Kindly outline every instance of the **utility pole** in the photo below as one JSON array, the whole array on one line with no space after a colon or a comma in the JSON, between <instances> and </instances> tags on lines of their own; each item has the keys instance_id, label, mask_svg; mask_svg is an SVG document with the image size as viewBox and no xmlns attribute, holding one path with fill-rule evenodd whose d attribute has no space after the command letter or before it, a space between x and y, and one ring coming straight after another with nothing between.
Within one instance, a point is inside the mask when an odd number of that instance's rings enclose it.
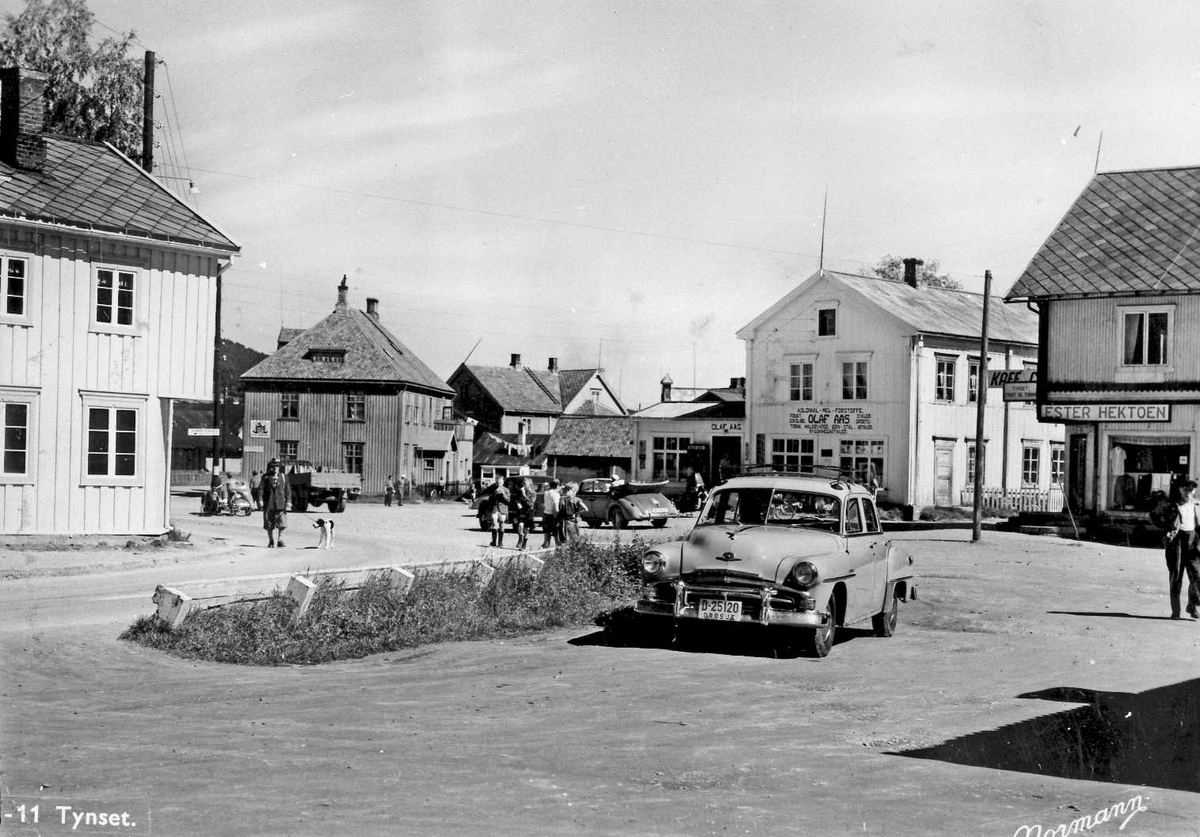
<instances>
[{"instance_id":1,"label":"utility pole","mask_svg":"<svg viewBox=\"0 0 1200 837\"><path fill-rule=\"evenodd\" d=\"M972 542L978 542L981 537L982 490L984 482L986 455L985 428L985 410L987 395L987 389L985 375L987 366L988 348L988 331L990 292L992 276L990 270L986 270L985 275L980 354L980 383L977 403L976 440L976 464L975 468Z\"/></svg>"},{"instance_id":2,"label":"utility pole","mask_svg":"<svg viewBox=\"0 0 1200 837\"><path fill-rule=\"evenodd\" d=\"M148 173L153 173L154 119L154 111L155 55L154 51L145 51L143 94L143 130L141 164L143 169Z\"/></svg>"}]
</instances>

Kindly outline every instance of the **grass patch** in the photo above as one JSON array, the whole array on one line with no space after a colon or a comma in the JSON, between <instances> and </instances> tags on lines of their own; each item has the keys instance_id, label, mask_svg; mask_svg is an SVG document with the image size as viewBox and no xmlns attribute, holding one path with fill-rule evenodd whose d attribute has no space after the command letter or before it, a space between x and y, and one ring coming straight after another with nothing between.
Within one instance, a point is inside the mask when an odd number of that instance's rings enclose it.
<instances>
[{"instance_id":1,"label":"grass patch","mask_svg":"<svg viewBox=\"0 0 1200 837\"><path fill-rule=\"evenodd\" d=\"M500 566L484 587L470 571L419 572L407 595L397 595L382 575L371 576L360 588L350 590L336 577L322 576L307 614L296 619L296 603L279 590L267 599L192 612L176 630L170 630L155 616L141 617L121 634L121 638L188 658L249 665L313 664L440 642L500 638L575 625L593 624L598 616L633 603L640 586L640 564L645 545L637 536L630 543L598 544L580 540L557 550L538 573L515 561Z\"/></svg>"}]
</instances>

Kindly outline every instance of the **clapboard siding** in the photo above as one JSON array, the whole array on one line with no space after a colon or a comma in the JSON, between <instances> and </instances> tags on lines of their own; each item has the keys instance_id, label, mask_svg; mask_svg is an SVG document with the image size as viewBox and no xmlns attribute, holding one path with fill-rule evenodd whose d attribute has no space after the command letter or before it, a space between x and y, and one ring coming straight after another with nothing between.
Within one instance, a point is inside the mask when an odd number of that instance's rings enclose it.
<instances>
[{"instance_id":1,"label":"clapboard siding","mask_svg":"<svg viewBox=\"0 0 1200 837\"><path fill-rule=\"evenodd\" d=\"M1171 369L1164 371L1164 381L1200 381L1200 296L1176 296L1053 300L1045 303L1048 307L1050 342L1048 353L1050 359L1046 373L1047 381L1078 381L1101 382L1114 380L1116 371L1122 364L1124 338L1122 312L1130 306L1174 306L1174 332L1171 336Z\"/></svg>"},{"instance_id":2,"label":"clapboard siding","mask_svg":"<svg viewBox=\"0 0 1200 837\"><path fill-rule=\"evenodd\" d=\"M167 439L165 399L208 399L211 395L217 257L209 254L60 232L38 232L0 222L0 251L29 258L29 323L18 325L0 322L0 386L35 392L30 479L24 483L0 482L0 533L127 534L162 532L168 526ZM134 485L104 486L83 485L85 437L84 392L144 397L139 426L139 483ZM127 334L91 330L94 272L98 265L136 270L134 328Z\"/></svg>"}]
</instances>

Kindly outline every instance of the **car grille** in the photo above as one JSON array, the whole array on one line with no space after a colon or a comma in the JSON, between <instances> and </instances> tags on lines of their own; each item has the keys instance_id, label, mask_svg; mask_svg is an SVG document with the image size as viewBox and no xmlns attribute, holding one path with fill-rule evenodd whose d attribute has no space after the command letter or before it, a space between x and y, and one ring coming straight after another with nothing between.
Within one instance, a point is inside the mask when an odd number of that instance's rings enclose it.
<instances>
[{"instance_id":1,"label":"car grille","mask_svg":"<svg viewBox=\"0 0 1200 837\"><path fill-rule=\"evenodd\" d=\"M697 606L700 599L720 599L742 602L742 616L759 620L762 611L761 580L754 577L759 582L754 586L727 586L710 583L697 583L697 572L685 577L684 605ZM782 591L778 591L769 598L771 610L790 612L812 610L810 600ZM653 586L653 598L658 602L674 604L677 598L677 589L672 583L660 583ZM749 576L744 573L734 575Z\"/></svg>"}]
</instances>

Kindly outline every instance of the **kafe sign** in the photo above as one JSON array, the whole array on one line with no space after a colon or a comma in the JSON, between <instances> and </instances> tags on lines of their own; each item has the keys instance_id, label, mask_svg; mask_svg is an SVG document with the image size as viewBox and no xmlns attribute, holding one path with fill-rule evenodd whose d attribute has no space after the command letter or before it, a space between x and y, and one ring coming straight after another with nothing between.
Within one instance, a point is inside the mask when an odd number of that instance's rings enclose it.
<instances>
[{"instance_id":1,"label":"kafe sign","mask_svg":"<svg viewBox=\"0 0 1200 837\"><path fill-rule=\"evenodd\" d=\"M1024 369L1020 370L994 370L989 372L989 388L998 388L1008 384L1036 384L1038 380L1037 371L1032 369Z\"/></svg>"}]
</instances>

